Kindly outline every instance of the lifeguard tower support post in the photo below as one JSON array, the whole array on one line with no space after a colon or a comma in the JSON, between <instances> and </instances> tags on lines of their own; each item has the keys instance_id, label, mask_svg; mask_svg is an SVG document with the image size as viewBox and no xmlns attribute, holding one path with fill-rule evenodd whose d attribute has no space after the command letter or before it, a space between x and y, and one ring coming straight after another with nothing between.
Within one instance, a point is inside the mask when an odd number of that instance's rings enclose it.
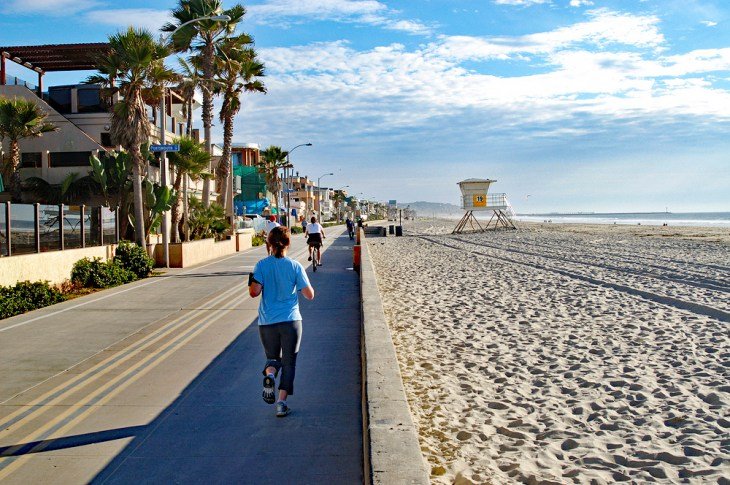
<instances>
[{"instance_id":1,"label":"lifeguard tower support post","mask_svg":"<svg viewBox=\"0 0 730 485\"><path fill-rule=\"evenodd\" d=\"M513 210L504 193L488 195L489 186L497 180L471 178L458 183L462 196L462 207L466 212L452 232L454 234L465 232L467 224L471 227L471 232L483 232L490 228L494 221L494 229L501 227L509 229L518 229L512 220ZM474 212L491 212L492 216L484 228L475 217Z\"/></svg>"}]
</instances>

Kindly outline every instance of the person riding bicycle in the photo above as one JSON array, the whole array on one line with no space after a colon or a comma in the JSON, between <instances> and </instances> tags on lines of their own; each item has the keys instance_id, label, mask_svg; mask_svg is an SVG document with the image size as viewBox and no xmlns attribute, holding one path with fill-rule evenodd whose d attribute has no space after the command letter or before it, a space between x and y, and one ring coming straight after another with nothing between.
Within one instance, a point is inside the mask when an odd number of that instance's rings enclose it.
<instances>
[{"instance_id":1,"label":"person riding bicycle","mask_svg":"<svg viewBox=\"0 0 730 485\"><path fill-rule=\"evenodd\" d=\"M309 224L306 225L305 236L307 236L307 242L309 250L309 254L308 261L312 261L312 254L315 247L318 249L317 254L318 255L316 263L318 266L322 266L321 259L321 246L325 237L324 229L321 224L318 223L316 217L312 216Z\"/></svg>"},{"instance_id":2,"label":"person riding bicycle","mask_svg":"<svg viewBox=\"0 0 730 485\"><path fill-rule=\"evenodd\" d=\"M348 232L348 233L350 240L354 240L354 224L352 220L348 217L346 219L346 225Z\"/></svg>"}]
</instances>

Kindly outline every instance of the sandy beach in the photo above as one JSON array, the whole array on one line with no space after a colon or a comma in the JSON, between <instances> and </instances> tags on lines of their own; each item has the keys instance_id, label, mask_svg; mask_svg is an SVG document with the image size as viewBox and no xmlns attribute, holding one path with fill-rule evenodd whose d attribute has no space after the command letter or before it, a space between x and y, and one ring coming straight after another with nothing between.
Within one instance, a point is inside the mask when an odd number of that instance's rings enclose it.
<instances>
[{"instance_id":1,"label":"sandy beach","mask_svg":"<svg viewBox=\"0 0 730 485\"><path fill-rule=\"evenodd\" d=\"M368 238L387 319L391 329L411 409L434 483L567 483L662 482L730 484L730 231L723 229L544 224L521 224L521 230L451 236L454 221L429 220L405 223L405 238Z\"/></svg>"}]
</instances>

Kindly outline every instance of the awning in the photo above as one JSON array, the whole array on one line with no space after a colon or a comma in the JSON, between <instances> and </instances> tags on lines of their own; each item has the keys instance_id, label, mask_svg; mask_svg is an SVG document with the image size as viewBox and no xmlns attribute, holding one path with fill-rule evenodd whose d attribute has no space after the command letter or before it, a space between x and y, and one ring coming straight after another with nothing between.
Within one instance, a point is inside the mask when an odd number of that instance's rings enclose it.
<instances>
[{"instance_id":1,"label":"awning","mask_svg":"<svg viewBox=\"0 0 730 485\"><path fill-rule=\"evenodd\" d=\"M78 43L76 44L57 44L30 46L12 46L0 47L0 54L7 59L29 68L43 73L47 72L87 70L97 70L96 61L97 56L105 55L110 52L110 43Z\"/></svg>"}]
</instances>

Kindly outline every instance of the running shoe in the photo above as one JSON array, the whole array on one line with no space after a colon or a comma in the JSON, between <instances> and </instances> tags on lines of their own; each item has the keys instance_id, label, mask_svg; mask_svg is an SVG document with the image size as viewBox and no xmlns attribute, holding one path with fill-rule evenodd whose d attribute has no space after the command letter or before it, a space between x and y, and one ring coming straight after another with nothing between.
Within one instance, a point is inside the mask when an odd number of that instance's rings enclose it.
<instances>
[{"instance_id":1,"label":"running shoe","mask_svg":"<svg viewBox=\"0 0 730 485\"><path fill-rule=\"evenodd\" d=\"M275 393L275 379L270 376L266 376L263 381L263 391L262 396L264 401L268 404L272 404L276 402Z\"/></svg>"},{"instance_id":2,"label":"running shoe","mask_svg":"<svg viewBox=\"0 0 730 485\"><path fill-rule=\"evenodd\" d=\"M312 257L310 255L308 258L308 261L312 261Z\"/></svg>"},{"instance_id":3,"label":"running shoe","mask_svg":"<svg viewBox=\"0 0 730 485\"><path fill-rule=\"evenodd\" d=\"M276 405L276 416L279 417L284 417L291 413L291 408L289 408L287 404L283 402L278 402Z\"/></svg>"}]
</instances>

